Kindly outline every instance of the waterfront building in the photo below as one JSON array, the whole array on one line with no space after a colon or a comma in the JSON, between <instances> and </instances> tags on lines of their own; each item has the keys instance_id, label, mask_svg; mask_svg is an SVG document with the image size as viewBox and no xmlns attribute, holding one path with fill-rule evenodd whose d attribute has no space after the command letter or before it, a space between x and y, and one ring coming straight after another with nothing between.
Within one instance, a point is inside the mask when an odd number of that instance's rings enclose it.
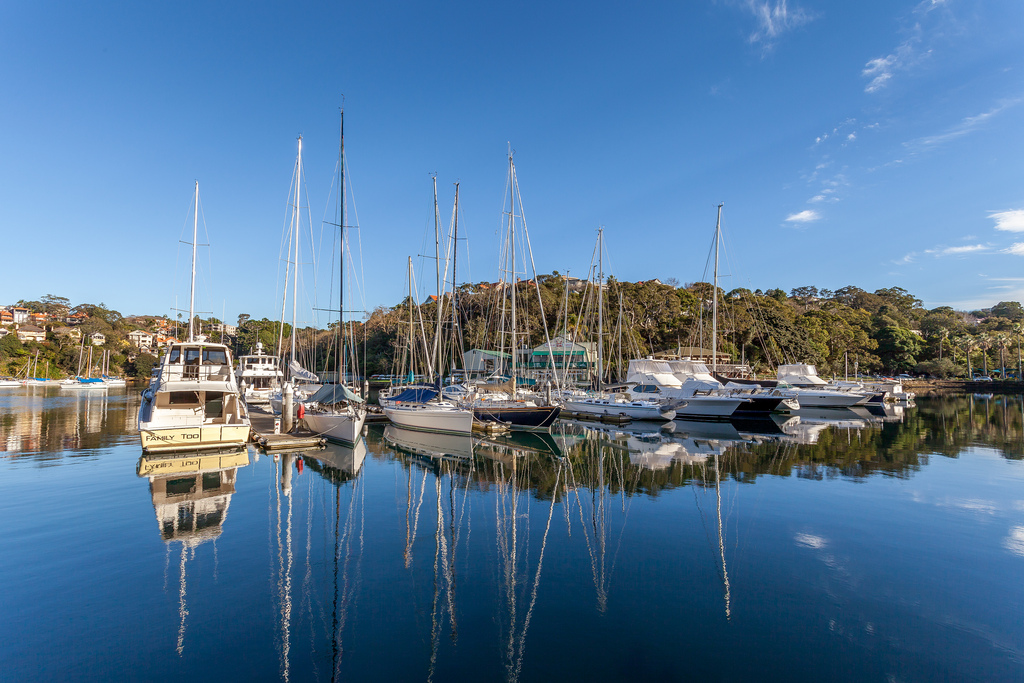
<instances>
[{"instance_id":1,"label":"waterfront building","mask_svg":"<svg viewBox=\"0 0 1024 683\"><path fill-rule=\"evenodd\" d=\"M563 379L567 385L589 385L592 376L596 369L597 352L595 342L575 342L563 336L558 336L546 343L532 349L519 349L516 368L518 376L536 381Z\"/></svg>"}]
</instances>

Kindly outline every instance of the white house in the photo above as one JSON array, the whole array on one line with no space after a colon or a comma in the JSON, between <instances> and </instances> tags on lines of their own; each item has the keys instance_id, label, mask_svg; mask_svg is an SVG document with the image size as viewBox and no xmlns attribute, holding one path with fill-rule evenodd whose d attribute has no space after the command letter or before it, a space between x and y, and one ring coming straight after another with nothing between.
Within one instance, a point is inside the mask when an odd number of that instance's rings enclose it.
<instances>
[{"instance_id":1,"label":"white house","mask_svg":"<svg viewBox=\"0 0 1024 683\"><path fill-rule=\"evenodd\" d=\"M138 329L131 332L127 335L128 341L133 345L141 350L150 348L153 344L154 339L154 335L143 330Z\"/></svg>"}]
</instances>

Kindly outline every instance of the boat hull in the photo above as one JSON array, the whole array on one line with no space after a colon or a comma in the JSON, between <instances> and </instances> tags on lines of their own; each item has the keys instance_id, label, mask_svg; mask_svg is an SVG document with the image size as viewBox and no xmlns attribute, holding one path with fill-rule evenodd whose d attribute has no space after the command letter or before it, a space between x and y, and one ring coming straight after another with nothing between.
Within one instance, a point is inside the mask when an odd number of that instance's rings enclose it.
<instances>
[{"instance_id":1,"label":"boat hull","mask_svg":"<svg viewBox=\"0 0 1024 683\"><path fill-rule=\"evenodd\" d=\"M140 425L140 436L142 448L145 453L201 450L203 449L245 445L249 440L250 428L248 424L231 425L180 426L156 428L146 428Z\"/></svg>"},{"instance_id":2,"label":"boat hull","mask_svg":"<svg viewBox=\"0 0 1024 683\"><path fill-rule=\"evenodd\" d=\"M563 405L564 410L600 415L624 415L635 420L646 420L665 421L672 420L676 414L677 410L666 410L658 406L637 406L626 403L610 401L605 402L567 401Z\"/></svg>"},{"instance_id":3,"label":"boat hull","mask_svg":"<svg viewBox=\"0 0 1024 683\"><path fill-rule=\"evenodd\" d=\"M514 429L534 429L541 430L548 429L556 420L561 411L561 406L489 406L473 405L473 415L478 421L507 423Z\"/></svg>"},{"instance_id":4,"label":"boat hull","mask_svg":"<svg viewBox=\"0 0 1024 683\"><path fill-rule=\"evenodd\" d=\"M745 399L727 397L705 396L691 396L684 399L686 403L676 409L676 419L704 418L727 419L736 412L739 407L748 403Z\"/></svg>"},{"instance_id":5,"label":"boat hull","mask_svg":"<svg viewBox=\"0 0 1024 683\"><path fill-rule=\"evenodd\" d=\"M351 414L314 413L310 412L305 413L303 420L307 429L332 441L351 446L355 444L360 437L366 416L365 409Z\"/></svg>"},{"instance_id":6,"label":"boat hull","mask_svg":"<svg viewBox=\"0 0 1024 683\"><path fill-rule=\"evenodd\" d=\"M418 405L404 406L386 406L382 409L391 422L397 426L414 430L455 434L472 434L473 418L472 410L448 409L440 409L430 406Z\"/></svg>"}]
</instances>

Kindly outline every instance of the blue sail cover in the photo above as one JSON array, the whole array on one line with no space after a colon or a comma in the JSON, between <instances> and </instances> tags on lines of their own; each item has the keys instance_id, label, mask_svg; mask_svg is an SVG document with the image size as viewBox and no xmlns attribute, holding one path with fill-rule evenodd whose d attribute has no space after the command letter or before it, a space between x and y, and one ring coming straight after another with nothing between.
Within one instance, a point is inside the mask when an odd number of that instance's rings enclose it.
<instances>
[{"instance_id":1,"label":"blue sail cover","mask_svg":"<svg viewBox=\"0 0 1024 683\"><path fill-rule=\"evenodd\" d=\"M405 390L400 394L392 398L393 401L407 403L424 403L433 400L438 396L438 390L427 388L420 388L410 388Z\"/></svg>"}]
</instances>

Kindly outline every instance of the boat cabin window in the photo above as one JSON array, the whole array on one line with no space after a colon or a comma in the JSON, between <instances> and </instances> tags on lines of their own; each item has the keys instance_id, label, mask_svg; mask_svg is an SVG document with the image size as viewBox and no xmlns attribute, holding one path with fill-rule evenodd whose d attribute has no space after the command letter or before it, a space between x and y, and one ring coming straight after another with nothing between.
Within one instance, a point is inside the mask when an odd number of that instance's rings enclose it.
<instances>
[{"instance_id":1,"label":"boat cabin window","mask_svg":"<svg viewBox=\"0 0 1024 683\"><path fill-rule=\"evenodd\" d=\"M223 349L211 348L202 348L202 356L203 364L208 365L226 365L228 361L226 351Z\"/></svg>"},{"instance_id":2,"label":"boat cabin window","mask_svg":"<svg viewBox=\"0 0 1024 683\"><path fill-rule=\"evenodd\" d=\"M188 391L177 391L173 392L170 392L168 401L170 405L188 405L195 406L199 405L199 399L198 392Z\"/></svg>"},{"instance_id":3,"label":"boat cabin window","mask_svg":"<svg viewBox=\"0 0 1024 683\"><path fill-rule=\"evenodd\" d=\"M181 351L180 347L174 347L170 352L169 363L175 364L180 362L180 357Z\"/></svg>"},{"instance_id":4,"label":"boat cabin window","mask_svg":"<svg viewBox=\"0 0 1024 683\"><path fill-rule=\"evenodd\" d=\"M195 492L195 477L182 478L170 479L166 481L166 492L168 496L191 494Z\"/></svg>"}]
</instances>

